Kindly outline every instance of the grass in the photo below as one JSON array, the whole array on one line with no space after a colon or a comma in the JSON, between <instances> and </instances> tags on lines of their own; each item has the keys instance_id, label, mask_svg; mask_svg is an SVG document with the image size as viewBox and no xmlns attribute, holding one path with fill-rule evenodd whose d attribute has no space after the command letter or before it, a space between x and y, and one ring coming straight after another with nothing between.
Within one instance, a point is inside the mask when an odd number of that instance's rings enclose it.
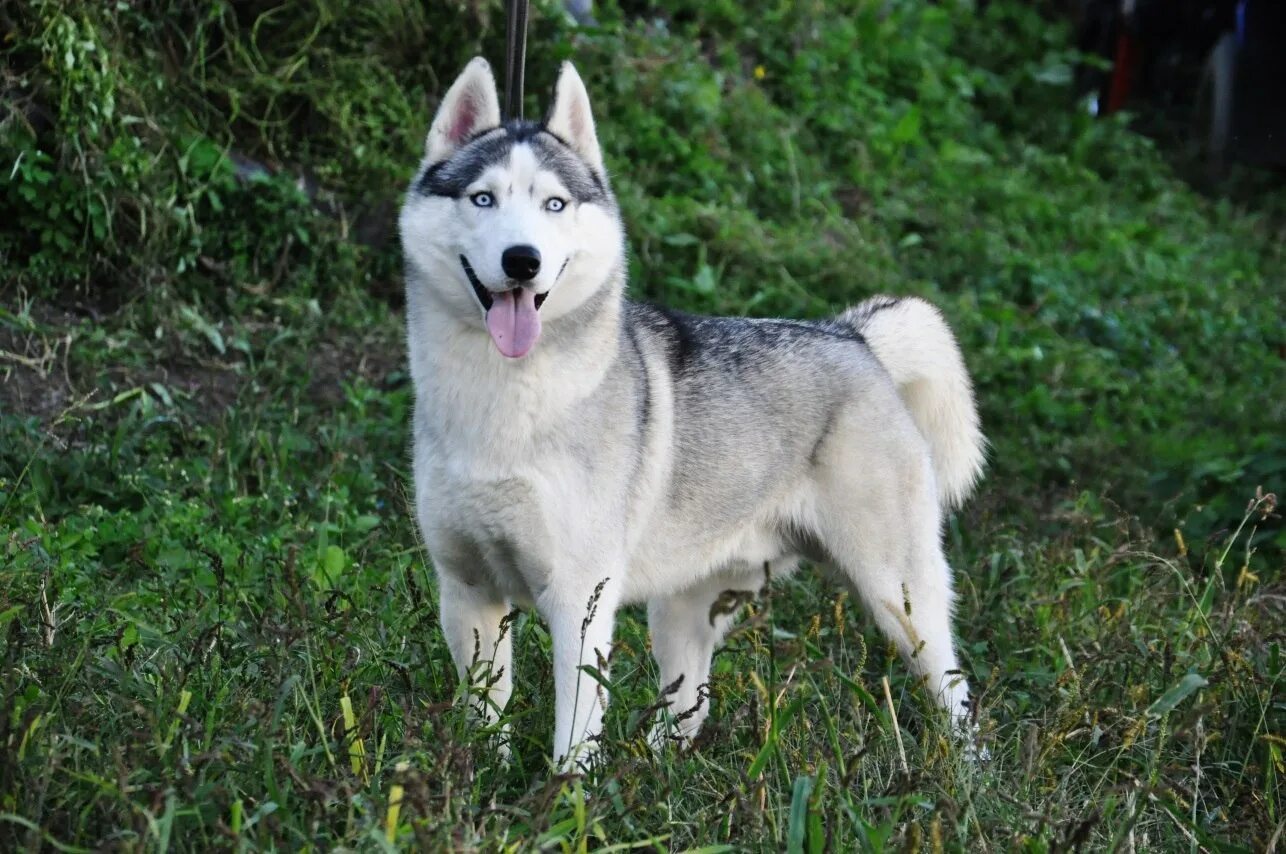
<instances>
[{"instance_id":1,"label":"grass","mask_svg":"<svg viewBox=\"0 0 1286 854\"><path fill-rule=\"evenodd\" d=\"M554 775L546 764L553 715L549 639L538 618L515 617L516 697L504 716L518 736L508 765L468 723L436 616L436 592L406 507L409 386L402 361L399 259L387 232L438 94L471 54L503 55L501 4L256 2L227 6L168 0L113 5L47 1L2 5L5 113L0 131L0 523L0 844L7 848L704 848L708 850L1265 850L1283 836L1283 530L1269 494L1284 481L1281 302L1286 194L1249 174L1238 200L1200 196L1175 175L1182 154L1158 148L1121 119L1093 123L1073 103L1068 32L1020 4L793 3L746 15L743 3L598 4L599 27L578 29L546 2L533 11L530 92L543 92L566 55L585 73L629 227L634 293L693 310L817 317L878 291L923 294L949 314L975 375L993 455L982 491L945 532L962 594L956 623L992 761L965 762L895 656L843 594L803 572L754 605L715 658L712 718L696 750L651 752L642 737L659 689L640 610L623 613L613 655L603 768L589 780Z\"/></svg>"}]
</instances>

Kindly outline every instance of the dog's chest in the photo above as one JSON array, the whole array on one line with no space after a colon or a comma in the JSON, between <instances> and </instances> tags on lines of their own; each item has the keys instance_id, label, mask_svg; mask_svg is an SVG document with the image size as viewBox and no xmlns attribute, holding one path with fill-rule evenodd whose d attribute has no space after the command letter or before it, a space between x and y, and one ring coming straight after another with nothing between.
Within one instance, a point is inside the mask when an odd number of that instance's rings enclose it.
<instances>
[{"instance_id":1,"label":"dog's chest","mask_svg":"<svg viewBox=\"0 0 1286 854\"><path fill-rule=\"evenodd\" d=\"M517 436L511 441L495 441L484 444L442 443L420 434L416 439L416 488L420 519L432 557L440 570L453 572L469 581L480 573L515 602L532 602L556 575L591 562L609 549L605 540L622 536L619 502L605 492L594 458L577 452L575 445L538 445Z\"/></svg>"}]
</instances>

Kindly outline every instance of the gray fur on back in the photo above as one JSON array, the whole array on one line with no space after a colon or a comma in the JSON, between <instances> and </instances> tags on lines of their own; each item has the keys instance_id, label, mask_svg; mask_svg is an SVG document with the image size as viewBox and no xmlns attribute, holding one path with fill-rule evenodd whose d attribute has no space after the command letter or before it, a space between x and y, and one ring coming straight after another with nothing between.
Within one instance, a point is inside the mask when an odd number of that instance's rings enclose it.
<instances>
[{"instance_id":1,"label":"gray fur on back","mask_svg":"<svg viewBox=\"0 0 1286 854\"><path fill-rule=\"evenodd\" d=\"M664 353L668 374L650 381L671 383L674 395L674 465L666 495L674 518L699 519L703 528L718 529L736 524L767 498L778 494L806 473L834 421L838 407L867 385L887 394L893 390L857 332L833 321L803 321L694 316L645 304L629 303L622 317L627 330L622 339ZM623 361L641 362L638 356L623 348Z\"/></svg>"}]
</instances>

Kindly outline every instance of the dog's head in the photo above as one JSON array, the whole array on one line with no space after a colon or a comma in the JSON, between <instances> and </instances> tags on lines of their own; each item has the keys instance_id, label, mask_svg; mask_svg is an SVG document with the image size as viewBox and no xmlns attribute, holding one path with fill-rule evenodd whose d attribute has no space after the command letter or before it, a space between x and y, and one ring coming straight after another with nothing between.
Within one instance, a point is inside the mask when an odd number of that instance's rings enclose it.
<instances>
[{"instance_id":1,"label":"dog's head","mask_svg":"<svg viewBox=\"0 0 1286 854\"><path fill-rule=\"evenodd\" d=\"M608 282L623 260L623 236L616 205L607 181L587 92L573 65L563 63L551 108L544 122L501 121L495 82L487 61L475 57L451 86L438 109L426 141L426 156L408 192L400 220L404 253L409 266L408 287L431 289L440 309L460 322L487 330L500 353L509 358L524 357L536 344L542 325L572 312Z\"/></svg>"}]
</instances>

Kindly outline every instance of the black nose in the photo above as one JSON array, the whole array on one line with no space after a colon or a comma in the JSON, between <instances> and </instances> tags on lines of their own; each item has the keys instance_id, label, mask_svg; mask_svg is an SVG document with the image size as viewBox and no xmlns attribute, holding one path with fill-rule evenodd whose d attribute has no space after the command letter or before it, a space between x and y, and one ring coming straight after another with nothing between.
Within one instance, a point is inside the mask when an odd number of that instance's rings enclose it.
<instances>
[{"instance_id":1,"label":"black nose","mask_svg":"<svg viewBox=\"0 0 1286 854\"><path fill-rule=\"evenodd\" d=\"M522 281L529 281L536 276L540 268L540 253L534 246L526 245L513 245L502 252L502 267L506 275L512 279Z\"/></svg>"}]
</instances>

